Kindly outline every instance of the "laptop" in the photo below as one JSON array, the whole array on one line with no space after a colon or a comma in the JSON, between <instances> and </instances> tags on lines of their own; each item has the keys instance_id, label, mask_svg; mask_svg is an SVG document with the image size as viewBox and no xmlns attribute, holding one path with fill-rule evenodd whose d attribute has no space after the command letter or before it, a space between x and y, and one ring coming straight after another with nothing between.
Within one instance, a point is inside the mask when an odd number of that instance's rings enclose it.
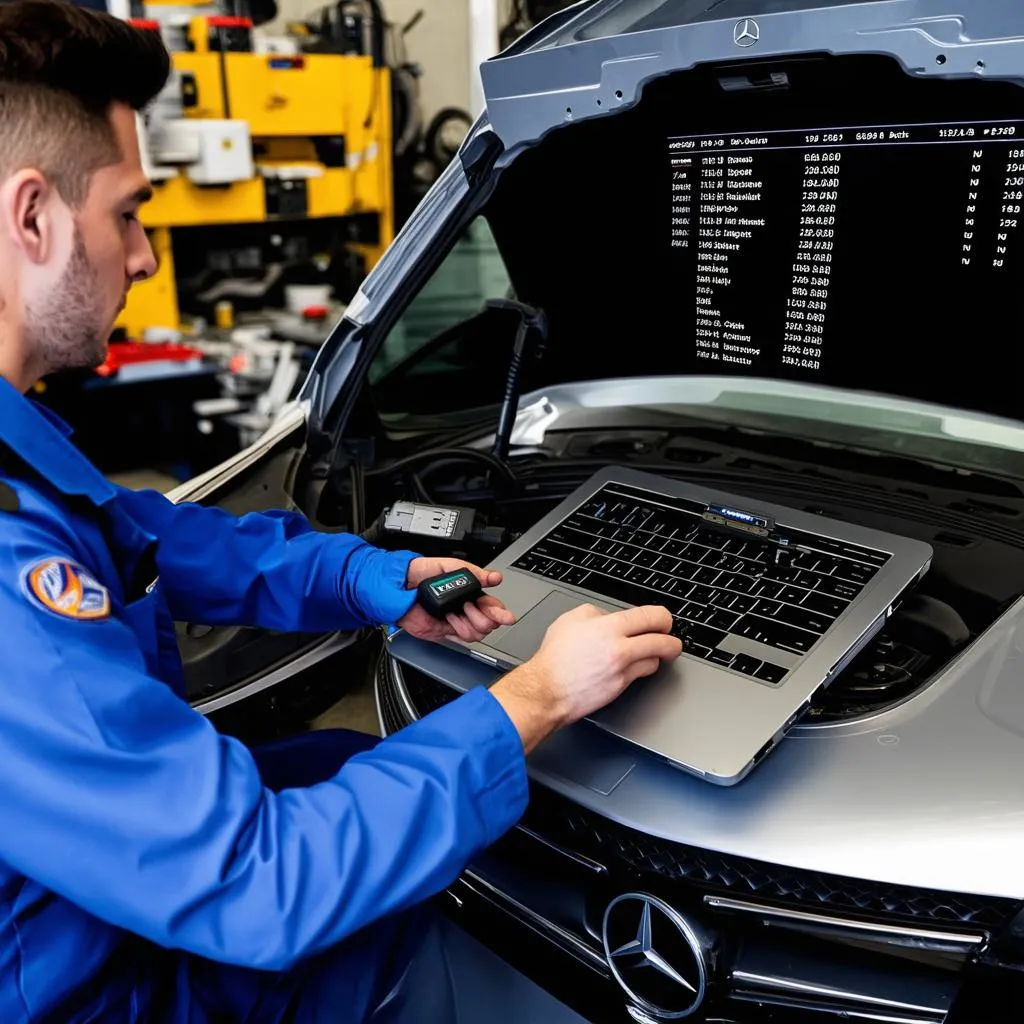
<instances>
[{"instance_id":1,"label":"laptop","mask_svg":"<svg viewBox=\"0 0 1024 1024\"><path fill-rule=\"evenodd\" d=\"M777 744L813 699L878 634L892 610L929 569L933 551L927 543L624 468L609 467L595 474L488 566L504 573L502 585L493 591L517 616L517 622L470 646L451 640L450 645L496 669L513 669L535 654L549 625L560 615L585 602L610 612L634 605L662 604L673 614L673 631L683 639L683 656L633 684L623 696L588 719L596 725L709 782L727 786L739 782Z\"/></svg>"}]
</instances>

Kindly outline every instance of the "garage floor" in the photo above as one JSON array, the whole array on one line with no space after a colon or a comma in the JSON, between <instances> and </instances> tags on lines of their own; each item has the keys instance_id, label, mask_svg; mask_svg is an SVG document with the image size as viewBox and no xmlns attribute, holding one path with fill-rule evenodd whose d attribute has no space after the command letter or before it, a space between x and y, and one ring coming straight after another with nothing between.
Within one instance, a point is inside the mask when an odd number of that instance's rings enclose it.
<instances>
[{"instance_id":1,"label":"garage floor","mask_svg":"<svg viewBox=\"0 0 1024 1024\"><path fill-rule=\"evenodd\" d=\"M135 471L110 475L109 479L114 483L132 490L139 490L154 489L164 493L178 486L178 481L172 477L152 469L143 469Z\"/></svg>"},{"instance_id":2,"label":"garage floor","mask_svg":"<svg viewBox=\"0 0 1024 1024\"><path fill-rule=\"evenodd\" d=\"M364 679L332 707L309 724L312 729L345 728L375 735L381 735L377 714L373 688L373 673L368 673Z\"/></svg>"}]
</instances>

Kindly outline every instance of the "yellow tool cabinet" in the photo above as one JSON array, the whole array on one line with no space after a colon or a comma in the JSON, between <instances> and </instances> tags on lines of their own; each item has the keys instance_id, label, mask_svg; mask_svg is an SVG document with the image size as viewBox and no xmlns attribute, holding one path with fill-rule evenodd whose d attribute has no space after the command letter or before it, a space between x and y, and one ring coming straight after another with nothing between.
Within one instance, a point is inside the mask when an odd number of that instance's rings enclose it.
<instances>
[{"instance_id":1,"label":"yellow tool cabinet","mask_svg":"<svg viewBox=\"0 0 1024 1024\"><path fill-rule=\"evenodd\" d=\"M187 30L188 48L172 52L173 68L187 78L192 103L183 110L186 119L241 120L247 123L253 147L255 177L221 186L196 184L183 169L168 180L154 180L154 198L140 214L160 257L160 270L153 280L136 286L118 323L129 336L139 336L147 327L180 327L173 264L174 231L201 226L269 223L286 217L290 221L376 215L378 242L356 246L371 267L390 243L394 230L389 69L375 66L371 56L322 53L274 54L239 48L238 39L251 38L251 25L238 18L193 17ZM300 177L304 181L305 209L281 214L267 197L277 177ZM160 7L149 6L149 16Z\"/></svg>"}]
</instances>

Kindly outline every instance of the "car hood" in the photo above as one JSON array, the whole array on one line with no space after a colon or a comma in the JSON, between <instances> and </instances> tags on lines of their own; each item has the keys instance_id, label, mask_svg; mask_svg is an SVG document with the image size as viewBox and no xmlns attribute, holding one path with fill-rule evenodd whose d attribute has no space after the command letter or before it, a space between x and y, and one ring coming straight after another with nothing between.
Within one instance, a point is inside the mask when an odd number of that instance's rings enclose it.
<instances>
[{"instance_id":1,"label":"car hood","mask_svg":"<svg viewBox=\"0 0 1024 1024\"><path fill-rule=\"evenodd\" d=\"M944 77L975 74L980 58L989 77L1019 78L1021 74L1022 15L1016 5L962 0L784 0L585 0L541 22L509 48L480 67L488 120L509 152L570 121L611 116L635 102L644 83L654 77L690 67L699 62L734 60L738 56L784 55L820 51L834 54L871 52L892 54L916 74ZM740 47L735 37L742 21L755 18L758 37L754 46ZM577 103L570 118L565 111L574 99L603 97L604 103ZM941 65L934 60L940 52L947 58Z\"/></svg>"},{"instance_id":2,"label":"car hood","mask_svg":"<svg viewBox=\"0 0 1024 1024\"><path fill-rule=\"evenodd\" d=\"M964 375L950 362L940 386L924 385L915 371L891 374L894 345L909 343L901 358L906 365L930 363L935 341L953 345L1005 336L1015 312L994 310L993 294L1010 304L1017 253L1024 242L1024 183L1007 162L1006 185L964 173L963 188L951 177L942 195L915 194L928 170L903 164L904 199L891 192L894 211L925 203L938 204L947 233L921 234L920 221L889 227L886 214L851 242L851 226L871 215L871 171L850 168L867 151L849 126L918 124L938 133L938 121L962 124L968 117L1019 117L1019 88L1024 80L1024 7L959 0L892 0L822 4L796 0L600 0L576 5L547 20L481 68L487 111L478 132L492 132L503 145L492 174L495 185L485 210L519 299L544 308L556 339L549 349L557 363L530 383L536 388L582 379L729 374L768 381L797 380L865 394L877 393L1024 422L1024 400L1006 384L1015 349L990 349L987 371ZM804 254L794 239L800 206L783 227L773 204L791 201L769 150L796 149L795 136L820 140L828 176L803 181L839 189L804 192L808 246L835 248L831 285L811 269L798 281L794 274ZM706 153L674 146L703 146L710 135L723 136L727 161L753 161L753 171L726 167L726 177L718 206L705 202ZM824 340L805 322L794 338L786 304L798 283L828 306ZM715 316L705 321L716 362L701 361L693 324L694 305ZM913 266L951 306L918 302L905 271ZM718 216L718 265L702 264L706 212ZM695 192L675 197L665 173L679 161ZM935 135L935 147L903 147L946 160L954 151ZM834 115L848 135L808 135ZM728 289L729 260L756 262L764 272L741 269ZM696 263L681 265L668 245L690 246ZM893 287L879 300L882 279L906 278L902 296ZM684 319L677 342L664 338L664 323ZM854 325L850 316L878 302L879 314ZM973 180L984 182L975 228ZM904 297L907 307L895 321L888 311ZM1001 162L1018 150L987 148ZM765 97L790 89L773 110ZM765 319L752 300L780 314ZM1024 139L1024 119L1007 130ZM594 356L614 348L617 355L602 362ZM822 71L803 70L815 63L842 71ZM991 311L975 323L967 310ZM755 142L771 143L752 158Z\"/></svg>"},{"instance_id":3,"label":"car hood","mask_svg":"<svg viewBox=\"0 0 1024 1024\"><path fill-rule=\"evenodd\" d=\"M518 299L544 308L556 338L541 372L522 382L524 390L540 390L580 380L700 377L730 369L734 379L763 380L773 395L784 375L710 364L696 367L660 357L670 348L658 334L673 311L651 293L651 282L664 279L655 231L669 224L667 208L656 207L662 184L618 173L637 136L621 129L664 82L717 69L744 66L816 56L835 62L872 60L889 65L903 81L1003 90L1000 102L1019 113L1019 86L1024 83L1024 6L961 0L892 0L816 3L811 0L585 0L549 18L480 68L487 108L461 149L360 288L340 325L319 355L302 397L311 399L314 428L332 414L352 372L359 376L395 318L475 214L488 217ZM861 358L859 337L840 339L847 361L859 363L851 379L799 381L866 396L881 395L918 404L924 416L960 410L1014 431L1024 422L1024 394L1010 386L1021 370L1017 353L1006 350L1014 368L992 355L989 374L975 374L969 394L959 389L961 374L951 362L944 392L926 395L891 378L886 360L892 348L871 326L862 335L878 344ZM606 133L619 162L611 171L596 163L587 183L566 158L580 138L597 148ZM945 313L932 298L953 299L968 342L987 341L982 330L968 324L969 298L933 279L923 295L940 323ZM602 231L571 246L559 243L552 233L572 234L579 208L595 209ZM1012 337L1024 313L991 309L987 315L1002 337ZM1023 214L1010 247L1006 278L1013 279L1024 244ZM935 248L925 239L892 266L900 275ZM933 376L934 351L924 341L903 361L923 363ZM852 72L835 98L857 90L861 82ZM897 251L902 243L898 234L879 245L879 251ZM627 229L646 218L653 224L646 237ZM994 243L998 223L978 225ZM615 350L614 359L594 360L595 353ZM791 263L772 251L764 262ZM907 302L918 301L908 275ZM871 303L871 289L866 287L860 307ZM889 116L883 94L878 117ZM708 111L694 108L707 126Z\"/></svg>"},{"instance_id":4,"label":"car hood","mask_svg":"<svg viewBox=\"0 0 1024 1024\"><path fill-rule=\"evenodd\" d=\"M1019 861L1024 804L1014 767L1024 756L1024 706L1020 684L1024 642L1024 602L1017 602L929 686L904 703L867 718L826 727L799 727L749 779L731 791L713 787L623 747L619 741L583 722L553 737L530 760L533 777L599 814L644 832L681 843L803 868L909 885L1016 898L1024 897ZM1017 5L961 0L888 0L827 5L771 0L601 0L577 5L546 21L481 68L487 109L456 162L450 166L361 289L335 344L326 345L304 393L315 409L328 408L361 358L362 336L385 328L414 290L413 270L434 265L464 223L550 138L589 123L599 132L629 114L650 82L698 67L751 55L787 57L814 52L836 57L871 54L887 58L913 80L1016 82L1024 73L1024 9ZM491 683L494 675L470 659L442 650L423 663L420 645L399 634L391 652L460 690ZM512 220L529 221L522 251L513 255L517 273L545 252L544 218L529 219L530 208L559 187L571 213L573 186L538 176L532 193L519 192ZM560 403L555 381L546 381L520 406L516 440L530 444L530 412L547 414ZM591 294L621 307L640 313L635 295L623 292L614 279L591 282ZM503 146L492 170L479 171L482 143L496 136ZM590 356L583 341L565 359L584 368ZM633 331L618 344L621 362L637 348ZM553 292L562 278L543 266ZM627 251L624 258L642 264L643 252ZM499 242L509 240L508 225L498 225ZM559 212L551 208L548 224L558 224ZM609 233L619 226L605 216Z\"/></svg>"}]
</instances>

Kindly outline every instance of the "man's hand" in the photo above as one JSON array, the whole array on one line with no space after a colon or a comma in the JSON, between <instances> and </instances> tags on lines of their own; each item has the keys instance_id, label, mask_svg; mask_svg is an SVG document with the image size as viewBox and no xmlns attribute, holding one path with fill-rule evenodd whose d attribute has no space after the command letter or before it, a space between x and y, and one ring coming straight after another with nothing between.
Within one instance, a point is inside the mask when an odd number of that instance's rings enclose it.
<instances>
[{"instance_id":1,"label":"man's hand","mask_svg":"<svg viewBox=\"0 0 1024 1024\"><path fill-rule=\"evenodd\" d=\"M456 636L467 643L478 642L499 626L515 623L515 616L495 597L486 594L474 603L466 602L461 615L450 614L444 622L431 617L417 602L396 625L420 639L435 641L450 636ZM465 568L472 572L485 588L498 586L502 580L501 572L485 570L466 562L451 558L432 558L418 557L409 564L406 582L407 589L414 589L422 581L437 575Z\"/></svg>"},{"instance_id":2,"label":"man's hand","mask_svg":"<svg viewBox=\"0 0 1024 1024\"><path fill-rule=\"evenodd\" d=\"M681 640L669 634L673 620L667 609L657 606L641 606L605 615L592 605L583 605L557 618L549 627L539 650L529 661L494 684L490 690L506 710L521 735L527 754L555 729L579 720L611 702L638 678L653 674L662 661L673 660L682 653Z\"/></svg>"}]
</instances>

